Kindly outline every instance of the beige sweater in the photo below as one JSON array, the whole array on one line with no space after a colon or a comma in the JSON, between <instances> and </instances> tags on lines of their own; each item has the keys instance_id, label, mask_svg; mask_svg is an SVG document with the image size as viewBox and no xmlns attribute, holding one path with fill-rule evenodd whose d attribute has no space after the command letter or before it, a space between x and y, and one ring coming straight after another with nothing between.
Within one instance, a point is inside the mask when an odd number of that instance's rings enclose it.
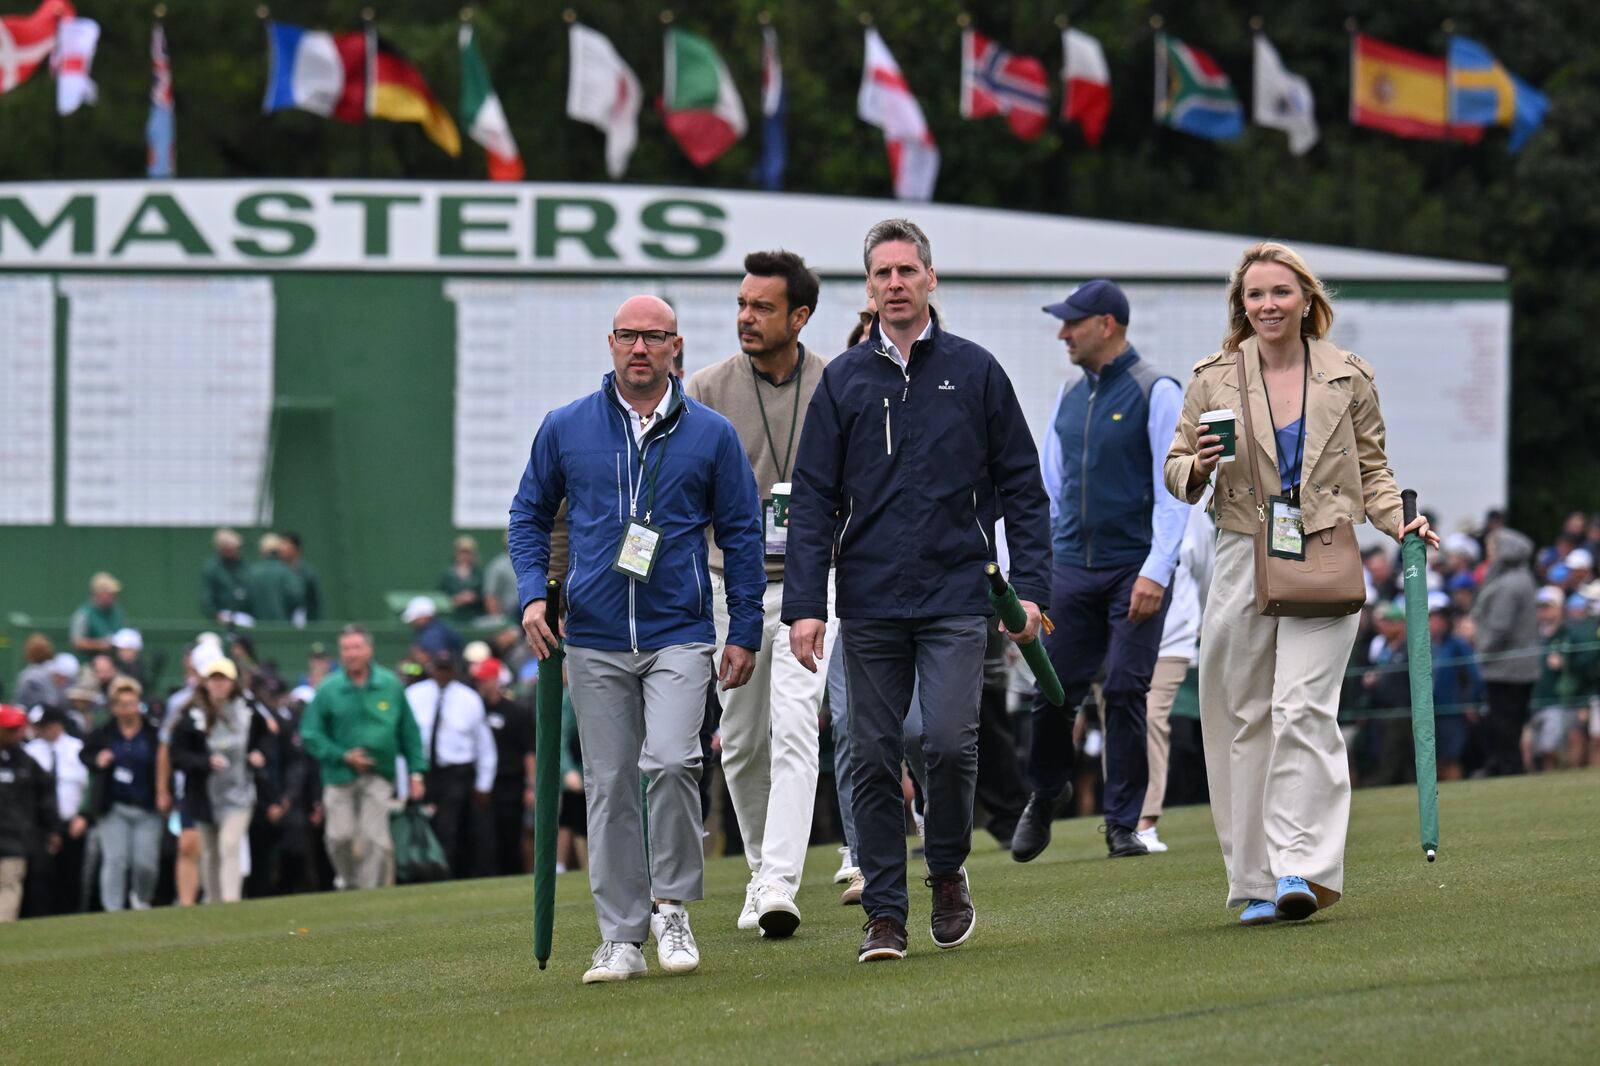
<instances>
[{"instance_id":1,"label":"beige sweater","mask_svg":"<svg viewBox=\"0 0 1600 1066\"><path fill-rule=\"evenodd\" d=\"M795 375L781 385L775 385L754 371L750 358L741 352L697 372L684 385L688 397L721 413L736 429L753 469L759 497L764 501L770 497L772 484L791 479L802 426L794 424L797 418L802 421L827 363L824 359L801 346L801 360ZM766 557L768 582L782 581L784 571L782 557ZM723 568L723 555L712 539L709 557L710 569L720 574ZM793 424L793 447L788 447ZM766 425L761 417L764 406Z\"/></svg>"}]
</instances>

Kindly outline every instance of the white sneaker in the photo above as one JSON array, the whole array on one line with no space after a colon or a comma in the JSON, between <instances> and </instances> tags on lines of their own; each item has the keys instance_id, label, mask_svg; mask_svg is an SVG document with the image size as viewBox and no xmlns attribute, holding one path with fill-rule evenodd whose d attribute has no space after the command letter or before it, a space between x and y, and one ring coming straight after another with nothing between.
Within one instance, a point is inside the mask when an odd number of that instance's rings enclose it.
<instances>
[{"instance_id":1,"label":"white sneaker","mask_svg":"<svg viewBox=\"0 0 1600 1066\"><path fill-rule=\"evenodd\" d=\"M851 863L850 854L848 846L840 846L838 850L841 856L841 865L833 877L833 882L837 884L845 883L856 873L858 868Z\"/></svg>"},{"instance_id":2,"label":"white sneaker","mask_svg":"<svg viewBox=\"0 0 1600 1066\"><path fill-rule=\"evenodd\" d=\"M793 934L801 921L800 911L790 895L784 888L774 885L763 885L757 892L758 923L764 937L776 939L785 938Z\"/></svg>"},{"instance_id":3,"label":"white sneaker","mask_svg":"<svg viewBox=\"0 0 1600 1066\"><path fill-rule=\"evenodd\" d=\"M593 956L593 965L583 974L582 983L591 983L619 981L645 973L647 969L645 959L639 947L630 942L603 941Z\"/></svg>"},{"instance_id":4,"label":"white sneaker","mask_svg":"<svg viewBox=\"0 0 1600 1066\"><path fill-rule=\"evenodd\" d=\"M687 973L697 969L700 961L698 949L690 928L686 911L682 905L668 904L658 904L651 918L651 927L658 944L658 962L667 973Z\"/></svg>"},{"instance_id":5,"label":"white sneaker","mask_svg":"<svg viewBox=\"0 0 1600 1066\"><path fill-rule=\"evenodd\" d=\"M840 898L840 904L845 906L860 905L865 885L864 875L857 869L852 876Z\"/></svg>"},{"instance_id":6,"label":"white sneaker","mask_svg":"<svg viewBox=\"0 0 1600 1066\"><path fill-rule=\"evenodd\" d=\"M1168 846L1159 839L1156 826L1137 831L1136 836L1145 846L1150 853L1168 852Z\"/></svg>"},{"instance_id":7,"label":"white sneaker","mask_svg":"<svg viewBox=\"0 0 1600 1066\"><path fill-rule=\"evenodd\" d=\"M759 928L758 896L758 884L752 880L746 887L744 903L737 921L737 928L741 930L755 930Z\"/></svg>"}]
</instances>

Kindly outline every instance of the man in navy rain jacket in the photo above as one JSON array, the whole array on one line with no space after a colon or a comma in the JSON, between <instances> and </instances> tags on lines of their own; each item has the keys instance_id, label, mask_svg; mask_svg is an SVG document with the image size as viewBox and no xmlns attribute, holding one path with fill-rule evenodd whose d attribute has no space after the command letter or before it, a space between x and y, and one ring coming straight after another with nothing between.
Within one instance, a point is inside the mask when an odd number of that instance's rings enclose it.
<instances>
[{"instance_id":1,"label":"man in navy rain jacket","mask_svg":"<svg viewBox=\"0 0 1600 1066\"><path fill-rule=\"evenodd\" d=\"M912 222L893 218L872 227L865 240L867 287L879 311L865 340L830 363L808 408L793 476L783 618L791 627L791 647L802 663L812 669L823 650L829 563L837 552L837 605L847 673L858 859L867 883L861 900L869 918L858 961L902 958L906 952L906 857L900 779L902 724L917 682L927 771L926 855L932 898L930 930L937 947L954 948L971 936L975 915L963 862L970 851L982 675L989 608L983 566L993 558L993 521L1004 517L1013 568L1011 578L1030 620L1017 641L1033 641L1049 590L1048 501L1041 481L1036 450L1011 383L994 357L976 344L943 331L928 302L936 281L927 236Z\"/></svg>"}]
</instances>

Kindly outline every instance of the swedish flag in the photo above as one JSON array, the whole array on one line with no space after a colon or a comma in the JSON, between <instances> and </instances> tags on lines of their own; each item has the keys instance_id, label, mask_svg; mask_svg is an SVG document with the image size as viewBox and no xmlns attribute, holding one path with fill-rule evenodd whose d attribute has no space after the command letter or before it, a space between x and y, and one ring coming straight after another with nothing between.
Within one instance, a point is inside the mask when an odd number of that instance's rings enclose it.
<instances>
[{"instance_id":1,"label":"swedish flag","mask_svg":"<svg viewBox=\"0 0 1600 1066\"><path fill-rule=\"evenodd\" d=\"M1505 126L1510 128L1509 151L1516 153L1543 122L1549 106L1548 98L1509 72L1484 45L1468 38L1452 36L1449 43L1448 60L1449 117L1452 124Z\"/></svg>"}]
</instances>

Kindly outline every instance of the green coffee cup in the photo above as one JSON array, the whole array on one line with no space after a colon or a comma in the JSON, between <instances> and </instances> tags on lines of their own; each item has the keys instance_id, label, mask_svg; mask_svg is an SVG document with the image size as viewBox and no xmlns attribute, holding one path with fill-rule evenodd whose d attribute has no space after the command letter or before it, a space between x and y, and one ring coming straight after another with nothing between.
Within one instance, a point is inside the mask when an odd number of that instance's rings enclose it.
<instances>
[{"instance_id":1,"label":"green coffee cup","mask_svg":"<svg viewBox=\"0 0 1600 1066\"><path fill-rule=\"evenodd\" d=\"M1199 420L1200 424L1207 426L1209 433L1218 436L1223 450L1218 460L1219 464L1233 462L1236 458L1236 414L1230 409L1217 409L1202 413Z\"/></svg>"}]
</instances>

